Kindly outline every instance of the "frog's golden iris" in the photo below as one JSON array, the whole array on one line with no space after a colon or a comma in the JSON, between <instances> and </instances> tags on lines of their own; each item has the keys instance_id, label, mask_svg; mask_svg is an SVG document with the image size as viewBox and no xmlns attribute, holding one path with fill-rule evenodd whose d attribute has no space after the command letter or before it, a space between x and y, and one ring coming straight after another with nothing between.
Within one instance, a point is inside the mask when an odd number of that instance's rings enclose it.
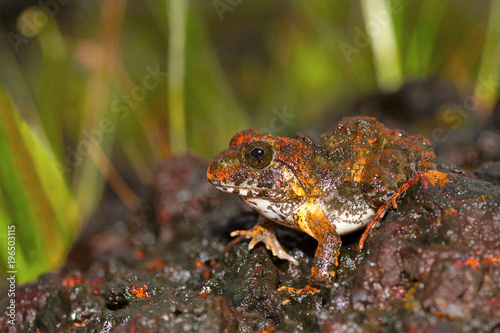
<instances>
[{"instance_id":1,"label":"frog's golden iris","mask_svg":"<svg viewBox=\"0 0 500 333\"><path fill-rule=\"evenodd\" d=\"M245 148L244 152L243 157L246 162L250 167L261 170L269 166L273 161L275 154L275 148L266 142L256 141L258 142L252 142Z\"/></svg>"}]
</instances>

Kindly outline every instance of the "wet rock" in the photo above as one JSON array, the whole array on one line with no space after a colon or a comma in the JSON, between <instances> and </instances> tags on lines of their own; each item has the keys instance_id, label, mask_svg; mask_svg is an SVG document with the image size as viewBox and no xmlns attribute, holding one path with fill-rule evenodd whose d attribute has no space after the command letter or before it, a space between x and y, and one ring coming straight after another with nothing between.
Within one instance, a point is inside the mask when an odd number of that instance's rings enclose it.
<instances>
[{"instance_id":1,"label":"wet rock","mask_svg":"<svg viewBox=\"0 0 500 333\"><path fill-rule=\"evenodd\" d=\"M500 162L488 162L490 163L486 163L481 166L475 171L475 175L479 178L485 181L498 185L500 185Z\"/></svg>"},{"instance_id":2,"label":"wet rock","mask_svg":"<svg viewBox=\"0 0 500 333\"><path fill-rule=\"evenodd\" d=\"M126 309L119 311L109 311L103 312L101 317L87 327L88 332L108 332L112 330L116 332L196 332L237 332L238 322L235 315L225 299L221 297L216 297L209 299L199 297L190 302L186 302L182 301L170 293L166 293L149 298L147 303L141 302L135 306L131 305Z\"/></svg>"},{"instance_id":3,"label":"wet rock","mask_svg":"<svg viewBox=\"0 0 500 333\"><path fill-rule=\"evenodd\" d=\"M434 179L421 179L409 192L397 210L388 214L383 225L368 243L366 259L359 265L354 274L351 292L352 308L363 312L375 308L382 309L393 307L405 310L405 317L417 317L419 313L425 313L425 326L434 327L445 318L463 331L487 331L500 324L500 268L500 187L481 181L454 174L447 174L446 182L440 182ZM434 325L432 318L439 318Z\"/></svg>"},{"instance_id":4,"label":"wet rock","mask_svg":"<svg viewBox=\"0 0 500 333\"><path fill-rule=\"evenodd\" d=\"M61 272L44 275L37 281L19 287L16 296L17 307L16 330L6 323L6 317L0 317L0 331L101 332L164 332L168 331L247 332L267 331L322 332L407 332L489 332L500 326L500 187L452 168L420 179L398 204L398 208L390 210L375 234L369 238L362 252L355 249L360 233L344 237L336 283L333 287L314 294L292 294L277 289L282 286L300 288L306 286L317 242L305 234L286 228L277 229L277 238L299 262L299 267L276 258L261 244L249 251L247 240L230 245L230 231L251 228L258 218L231 196L207 191L204 179L206 164L190 155L167 161L159 170L151 197L138 212L109 223L103 229L88 230L74 247L88 253L92 260L73 255ZM476 172L479 178L488 179L491 168L486 166ZM2 298L0 305L6 306L7 298Z\"/></svg>"},{"instance_id":5,"label":"wet rock","mask_svg":"<svg viewBox=\"0 0 500 333\"><path fill-rule=\"evenodd\" d=\"M54 273L50 273L40 277L38 281L20 286L16 291L16 319L15 326L10 325L5 322L3 316L0 320L0 327L2 332L34 331L56 332L69 331L73 331L78 327L83 325L86 321L94 319L100 313L105 309L103 300L95 296L93 289L88 284L80 275L68 276L64 278ZM4 298L1 303L3 304L7 298Z\"/></svg>"}]
</instances>

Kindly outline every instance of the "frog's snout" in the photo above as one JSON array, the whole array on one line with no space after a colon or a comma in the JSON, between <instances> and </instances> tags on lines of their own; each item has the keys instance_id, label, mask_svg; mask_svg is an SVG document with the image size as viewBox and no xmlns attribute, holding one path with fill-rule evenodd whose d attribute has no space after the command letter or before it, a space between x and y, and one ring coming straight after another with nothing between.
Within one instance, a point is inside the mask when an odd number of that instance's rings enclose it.
<instances>
[{"instance_id":1,"label":"frog's snout","mask_svg":"<svg viewBox=\"0 0 500 333\"><path fill-rule=\"evenodd\" d=\"M210 169L208 169L207 172L207 178L209 182L212 182L213 178L214 178L212 174L210 173Z\"/></svg>"},{"instance_id":2,"label":"frog's snout","mask_svg":"<svg viewBox=\"0 0 500 333\"><path fill-rule=\"evenodd\" d=\"M213 166L216 161L217 160L215 160L211 162L207 170L207 171L206 175L209 182L211 183L215 180L215 176L213 171L214 166Z\"/></svg>"},{"instance_id":3,"label":"frog's snout","mask_svg":"<svg viewBox=\"0 0 500 333\"><path fill-rule=\"evenodd\" d=\"M217 185L227 179L230 178L231 174L230 169L226 161L222 158L215 158L210 164L207 170L207 178L212 184Z\"/></svg>"}]
</instances>

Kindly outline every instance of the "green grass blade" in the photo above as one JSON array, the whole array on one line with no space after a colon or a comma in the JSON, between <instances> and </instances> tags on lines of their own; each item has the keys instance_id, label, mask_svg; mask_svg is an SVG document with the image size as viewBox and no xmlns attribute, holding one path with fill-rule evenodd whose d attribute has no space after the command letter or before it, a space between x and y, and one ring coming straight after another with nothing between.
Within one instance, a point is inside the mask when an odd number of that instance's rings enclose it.
<instances>
[{"instance_id":1,"label":"green grass blade","mask_svg":"<svg viewBox=\"0 0 500 333\"><path fill-rule=\"evenodd\" d=\"M499 91L500 69L500 1L491 1L490 13L486 35L486 39L484 45L484 49L482 53L481 63L475 89L475 96L478 102L483 105L485 110L491 110L498 97Z\"/></svg>"},{"instance_id":2,"label":"green grass blade","mask_svg":"<svg viewBox=\"0 0 500 333\"><path fill-rule=\"evenodd\" d=\"M187 146L186 139L186 118L184 108L185 50L186 28L186 23L188 3L187 0L168 0L169 43L168 60L169 79L168 82L168 108L169 122L170 140L172 152L177 153L185 151Z\"/></svg>"},{"instance_id":3,"label":"green grass blade","mask_svg":"<svg viewBox=\"0 0 500 333\"><path fill-rule=\"evenodd\" d=\"M65 153L63 135L64 117L68 118L67 111L75 108L69 100L71 94L72 88L75 84L74 75L68 69L68 63L66 47L57 25L52 18L39 33L38 36L42 51L42 61L38 92L37 113L53 152L58 161L63 162ZM71 87L64 83L71 82Z\"/></svg>"},{"instance_id":4,"label":"green grass blade","mask_svg":"<svg viewBox=\"0 0 500 333\"><path fill-rule=\"evenodd\" d=\"M230 139L236 132L249 127L247 115L239 104L230 86L206 32L203 20L197 11L193 10L189 12L186 49L189 56L186 65L186 96L190 96L185 101L187 116L188 137L189 147L207 158L211 158L222 149L226 148Z\"/></svg>"},{"instance_id":5,"label":"green grass blade","mask_svg":"<svg viewBox=\"0 0 500 333\"><path fill-rule=\"evenodd\" d=\"M448 1L425 1L421 4L418 23L413 30L406 57L405 68L407 72L410 76L423 77L427 76L431 67L432 59L432 55L435 48L436 39L439 35L439 29L445 14L448 7Z\"/></svg>"},{"instance_id":6,"label":"green grass blade","mask_svg":"<svg viewBox=\"0 0 500 333\"><path fill-rule=\"evenodd\" d=\"M22 119L2 86L0 84L0 151L2 158L0 165L0 185L2 196L2 226L2 236L6 231L6 225L15 225L16 231L17 245L20 249L17 253L18 258L17 262L18 278L21 283L36 278L40 273L59 267L78 229L78 211L60 170L47 150L33 134L30 129ZM4 247L0 251L7 251ZM5 266L5 260L1 264Z\"/></svg>"},{"instance_id":7,"label":"green grass blade","mask_svg":"<svg viewBox=\"0 0 500 333\"><path fill-rule=\"evenodd\" d=\"M401 64L394 29L389 0L361 0L361 6L367 32L370 37L377 80L379 87L384 90L395 90L401 86L403 81Z\"/></svg>"},{"instance_id":8,"label":"green grass blade","mask_svg":"<svg viewBox=\"0 0 500 333\"><path fill-rule=\"evenodd\" d=\"M29 201L28 194L26 190L18 176L17 168L15 162L12 158L8 141L2 124L0 127L0 153L2 157L0 160L0 191L2 198L0 209L0 235L2 247L0 250L2 270L1 269L2 279L4 274L11 269L8 268L7 241L7 232L9 227L13 225L16 229L17 238L16 245L16 268L18 272L17 277L18 281L24 281L35 279L39 273L44 271L49 265L46 257L38 258L38 253L45 253L46 250L42 240L40 227L41 223L38 217L33 214ZM25 265L30 262L34 265Z\"/></svg>"}]
</instances>

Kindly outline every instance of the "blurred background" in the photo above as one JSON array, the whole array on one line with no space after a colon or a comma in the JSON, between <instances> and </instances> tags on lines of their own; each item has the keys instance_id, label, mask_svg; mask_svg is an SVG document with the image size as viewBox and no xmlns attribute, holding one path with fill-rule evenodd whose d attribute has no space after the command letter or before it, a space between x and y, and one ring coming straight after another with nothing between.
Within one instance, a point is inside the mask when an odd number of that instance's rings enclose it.
<instances>
[{"instance_id":1,"label":"blurred background","mask_svg":"<svg viewBox=\"0 0 500 333\"><path fill-rule=\"evenodd\" d=\"M293 135L297 131L313 134L332 127L341 115L353 113L379 114L381 108L390 109L396 124L426 135L436 144L451 142L454 133L470 126L486 126L494 116L494 106L498 96L500 43L500 1L395 0L317 1L181 0L135 1L113 0L0 0L0 234L2 275L8 270L7 231L9 226L15 225L16 249L15 264L18 282L27 282L60 265L76 236L107 196L134 210L140 203L140 199L157 166L168 156L189 151L208 160L227 147L232 134L249 127L279 136ZM478 166L477 154L447 159L460 165ZM498 152L497 137L489 135L485 148ZM104 201L99 210L109 210Z\"/></svg>"}]
</instances>

